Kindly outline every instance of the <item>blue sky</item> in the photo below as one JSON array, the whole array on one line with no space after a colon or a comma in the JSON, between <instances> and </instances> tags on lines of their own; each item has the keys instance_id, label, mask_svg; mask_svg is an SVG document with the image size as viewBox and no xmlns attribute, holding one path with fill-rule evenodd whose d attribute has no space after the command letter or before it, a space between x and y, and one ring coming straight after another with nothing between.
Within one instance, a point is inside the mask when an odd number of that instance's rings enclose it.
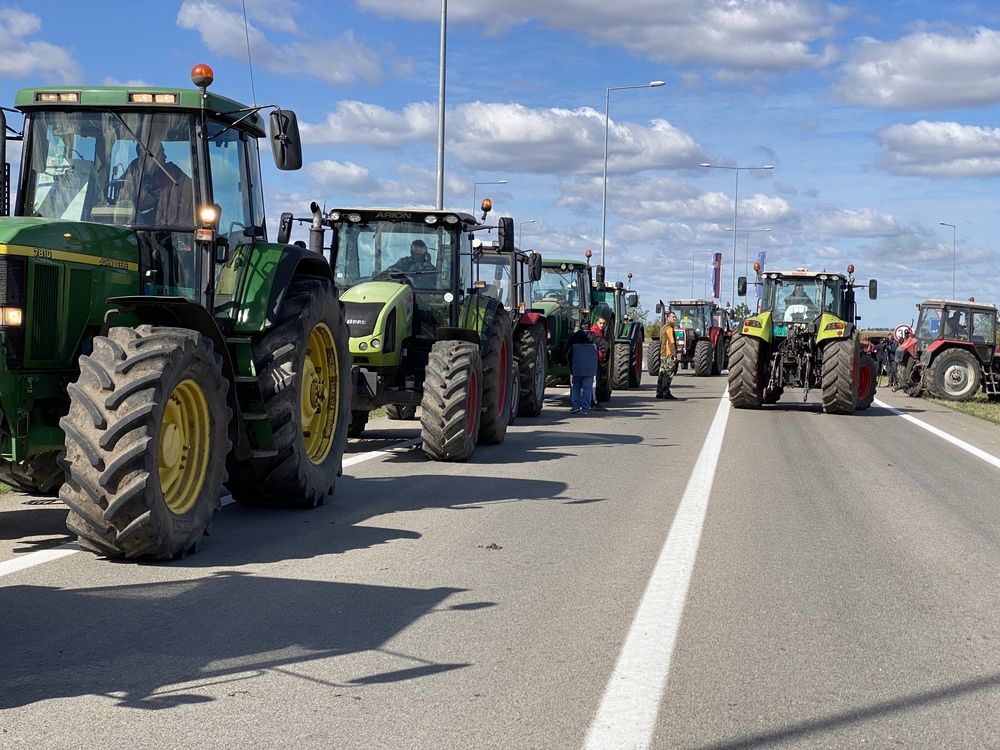
<instances>
[{"instance_id":1,"label":"blue sky","mask_svg":"<svg viewBox=\"0 0 1000 750\"><path fill-rule=\"evenodd\" d=\"M773 171L740 171L736 272L765 249L768 267L843 270L853 262L858 280L879 279L879 301L861 301L862 326L888 326L911 321L919 300L951 296L954 267L956 297L1000 303L996 257L1000 154L1000 7L994 3L898 2L838 4L809 0L449 0L445 206L470 211L475 195L493 199L496 214L513 216L523 246L553 257L581 257L586 248L600 254L606 89L663 80L663 87L611 91L606 252L609 278L624 280L629 271L647 309L657 300L702 295L710 250L724 253L723 302L732 298L734 170L699 168L701 162L740 167L774 165ZM275 103L297 111L304 136L306 167L295 174L266 169L269 225L282 210L304 216L312 199L328 206L433 206L435 201L440 0L245 1L253 61L252 89L241 0L140 3L58 1L17 5L0 0L0 104L10 106L19 87L62 83L188 85L190 67L201 61L214 67L216 92L247 102Z\"/></svg>"}]
</instances>

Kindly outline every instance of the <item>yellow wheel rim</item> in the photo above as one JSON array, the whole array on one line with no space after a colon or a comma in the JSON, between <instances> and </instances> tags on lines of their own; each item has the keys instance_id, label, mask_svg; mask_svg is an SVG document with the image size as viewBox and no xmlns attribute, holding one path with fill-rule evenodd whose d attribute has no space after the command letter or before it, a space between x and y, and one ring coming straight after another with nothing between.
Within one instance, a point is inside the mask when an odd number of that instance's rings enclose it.
<instances>
[{"instance_id":1,"label":"yellow wheel rim","mask_svg":"<svg viewBox=\"0 0 1000 750\"><path fill-rule=\"evenodd\" d=\"M338 400L340 371L335 341L331 329L324 323L320 323L310 332L303 366L300 401L303 436L306 454L312 463L318 465L327 458L334 442L339 406Z\"/></svg>"},{"instance_id":2,"label":"yellow wheel rim","mask_svg":"<svg viewBox=\"0 0 1000 750\"><path fill-rule=\"evenodd\" d=\"M168 398L160 428L159 443L159 479L164 501L171 512L178 515L188 512L194 505L202 489L211 451L210 440L210 418L207 400L202 389L194 380L188 379L180 383L172 392Z\"/></svg>"}]
</instances>

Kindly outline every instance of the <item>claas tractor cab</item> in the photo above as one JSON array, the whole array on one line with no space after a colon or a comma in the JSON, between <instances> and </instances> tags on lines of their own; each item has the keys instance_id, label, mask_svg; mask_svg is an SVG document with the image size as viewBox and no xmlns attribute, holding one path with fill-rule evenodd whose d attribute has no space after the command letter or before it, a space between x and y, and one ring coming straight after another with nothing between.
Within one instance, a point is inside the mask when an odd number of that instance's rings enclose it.
<instances>
[{"instance_id":1,"label":"claas tractor cab","mask_svg":"<svg viewBox=\"0 0 1000 750\"><path fill-rule=\"evenodd\" d=\"M635 314L639 305L639 295L630 289L632 274L628 273L629 289L622 281L595 283L593 296L596 304L603 304L613 311L615 326L609 321L605 330L610 346L610 387L615 390L625 390L629 388L636 388L640 385L643 366L643 348L645 336L645 328L642 321L637 320Z\"/></svg>"},{"instance_id":2,"label":"claas tractor cab","mask_svg":"<svg viewBox=\"0 0 1000 750\"><path fill-rule=\"evenodd\" d=\"M270 109L270 149L280 170L302 166L295 113L273 106L247 107L209 91L214 75L207 65L192 69L193 89L147 87L50 87L18 91L15 106L24 116L22 159L13 216L0 219L0 342L0 452L3 479L26 491L46 491L61 484L60 497L70 508L68 526L88 550L116 557L162 559L190 552L207 531L224 483L237 501L258 505L318 505L334 488L347 438L347 336L329 266L308 249L268 242L257 140L269 136L260 111Z\"/></svg>"},{"instance_id":3,"label":"claas tractor cab","mask_svg":"<svg viewBox=\"0 0 1000 750\"><path fill-rule=\"evenodd\" d=\"M499 298L486 295L476 283L478 250L473 246L476 235L496 228L502 252L513 250L513 222L508 216L495 227L487 227L470 214L455 211L409 208L335 208L323 214L314 203L309 245L328 258L345 307L354 364L351 437L361 437L371 411L384 405L393 418L412 418L418 405L424 454L435 460L464 461L472 457L477 443L502 443L510 420L514 362L511 315ZM283 226L290 226L293 217L283 216ZM329 246L324 240L325 229L331 229Z\"/></svg>"},{"instance_id":4,"label":"claas tractor cab","mask_svg":"<svg viewBox=\"0 0 1000 750\"><path fill-rule=\"evenodd\" d=\"M811 388L821 387L823 412L845 414L868 408L875 398L875 361L860 349L855 288L867 285L870 299L877 299L877 282L872 280L866 284L854 284L853 265L848 266L847 274L808 271L802 267L794 271L760 273L759 265L755 264L762 290L760 313L746 319L733 339L729 355L729 389L731 401L736 408L754 408L777 402L786 388L802 388L804 402ZM746 277L738 279L738 294L746 295Z\"/></svg>"},{"instance_id":5,"label":"claas tractor cab","mask_svg":"<svg viewBox=\"0 0 1000 750\"><path fill-rule=\"evenodd\" d=\"M944 300L928 300L918 305L918 316L912 344L907 348L912 357L907 357L900 379L901 386L914 396L926 392L934 398L953 401L966 401L982 389L990 400L1000 400L1000 362L996 354L996 336L997 310L995 306L970 301Z\"/></svg>"},{"instance_id":6,"label":"claas tractor cab","mask_svg":"<svg viewBox=\"0 0 1000 750\"><path fill-rule=\"evenodd\" d=\"M547 349L548 353L548 386L569 385L571 373L566 348L570 336L582 327L590 328L602 316L607 321L605 331L615 330L616 320L614 310L609 305L595 300L593 294L594 284L604 284L604 268L598 265L595 269L590 266L591 250L586 250L584 261L543 258L540 280L533 286L533 306L544 311L548 321ZM610 357L599 366L595 396L599 402L608 401L611 396Z\"/></svg>"},{"instance_id":7,"label":"claas tractor cab","mask_svg":"<svg viewBox=\"0 0 1000 750\"><path fill-rule=\"evenodd\" d=\"M669 304L670 310L676 313L678 321L675 333L677 340L680 366L685 369L693 367L695 375L702 376L719 375L728 365L728 350L730 329L728 311L713 302L704 300L672 300Z\"/></svg>"}]
</instances>

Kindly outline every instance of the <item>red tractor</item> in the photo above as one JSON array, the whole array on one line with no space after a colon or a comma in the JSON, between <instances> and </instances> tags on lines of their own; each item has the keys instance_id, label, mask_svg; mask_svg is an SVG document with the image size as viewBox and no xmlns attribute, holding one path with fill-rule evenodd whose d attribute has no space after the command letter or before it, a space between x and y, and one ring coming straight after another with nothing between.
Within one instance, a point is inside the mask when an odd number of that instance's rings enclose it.
<instances>
[{"instance_id":1,"label":"red tractor","mask_svg":"<svg viewBox=\"0 0 1000 750\"><path fill-rule=\"evenodd\" d=\"M710 301L700 300L674 300L669 303L670 311L676 313L678 320L676 334L680 356L679 363L685 370L693 366L695 375L700 376L720 375L723 369L728 368L728 346L731 334L731 329L728 310Z\"/></svg>"}]
</instances>

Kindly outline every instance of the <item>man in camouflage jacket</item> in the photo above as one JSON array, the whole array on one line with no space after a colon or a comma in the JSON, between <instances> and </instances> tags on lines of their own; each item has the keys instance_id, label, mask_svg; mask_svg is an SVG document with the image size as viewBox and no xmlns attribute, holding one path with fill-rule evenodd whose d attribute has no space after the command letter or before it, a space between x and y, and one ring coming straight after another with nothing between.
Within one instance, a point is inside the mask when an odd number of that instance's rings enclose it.
<instances>
[{"instance_id":1,"label":"man in camouflage jacket","mask_svg":"<svg viewBox=\"0 0 1000 750\"><path fill-rule=\"evenodd\" d=\"M678 400L670 391L672 379L678 368L679 353L675 336L675 328L678 320L674 311L668 311L666 321L660 336L661 348L661 363L657 383L656 398L663 399Z\"/></svg>"}]
</instances>

